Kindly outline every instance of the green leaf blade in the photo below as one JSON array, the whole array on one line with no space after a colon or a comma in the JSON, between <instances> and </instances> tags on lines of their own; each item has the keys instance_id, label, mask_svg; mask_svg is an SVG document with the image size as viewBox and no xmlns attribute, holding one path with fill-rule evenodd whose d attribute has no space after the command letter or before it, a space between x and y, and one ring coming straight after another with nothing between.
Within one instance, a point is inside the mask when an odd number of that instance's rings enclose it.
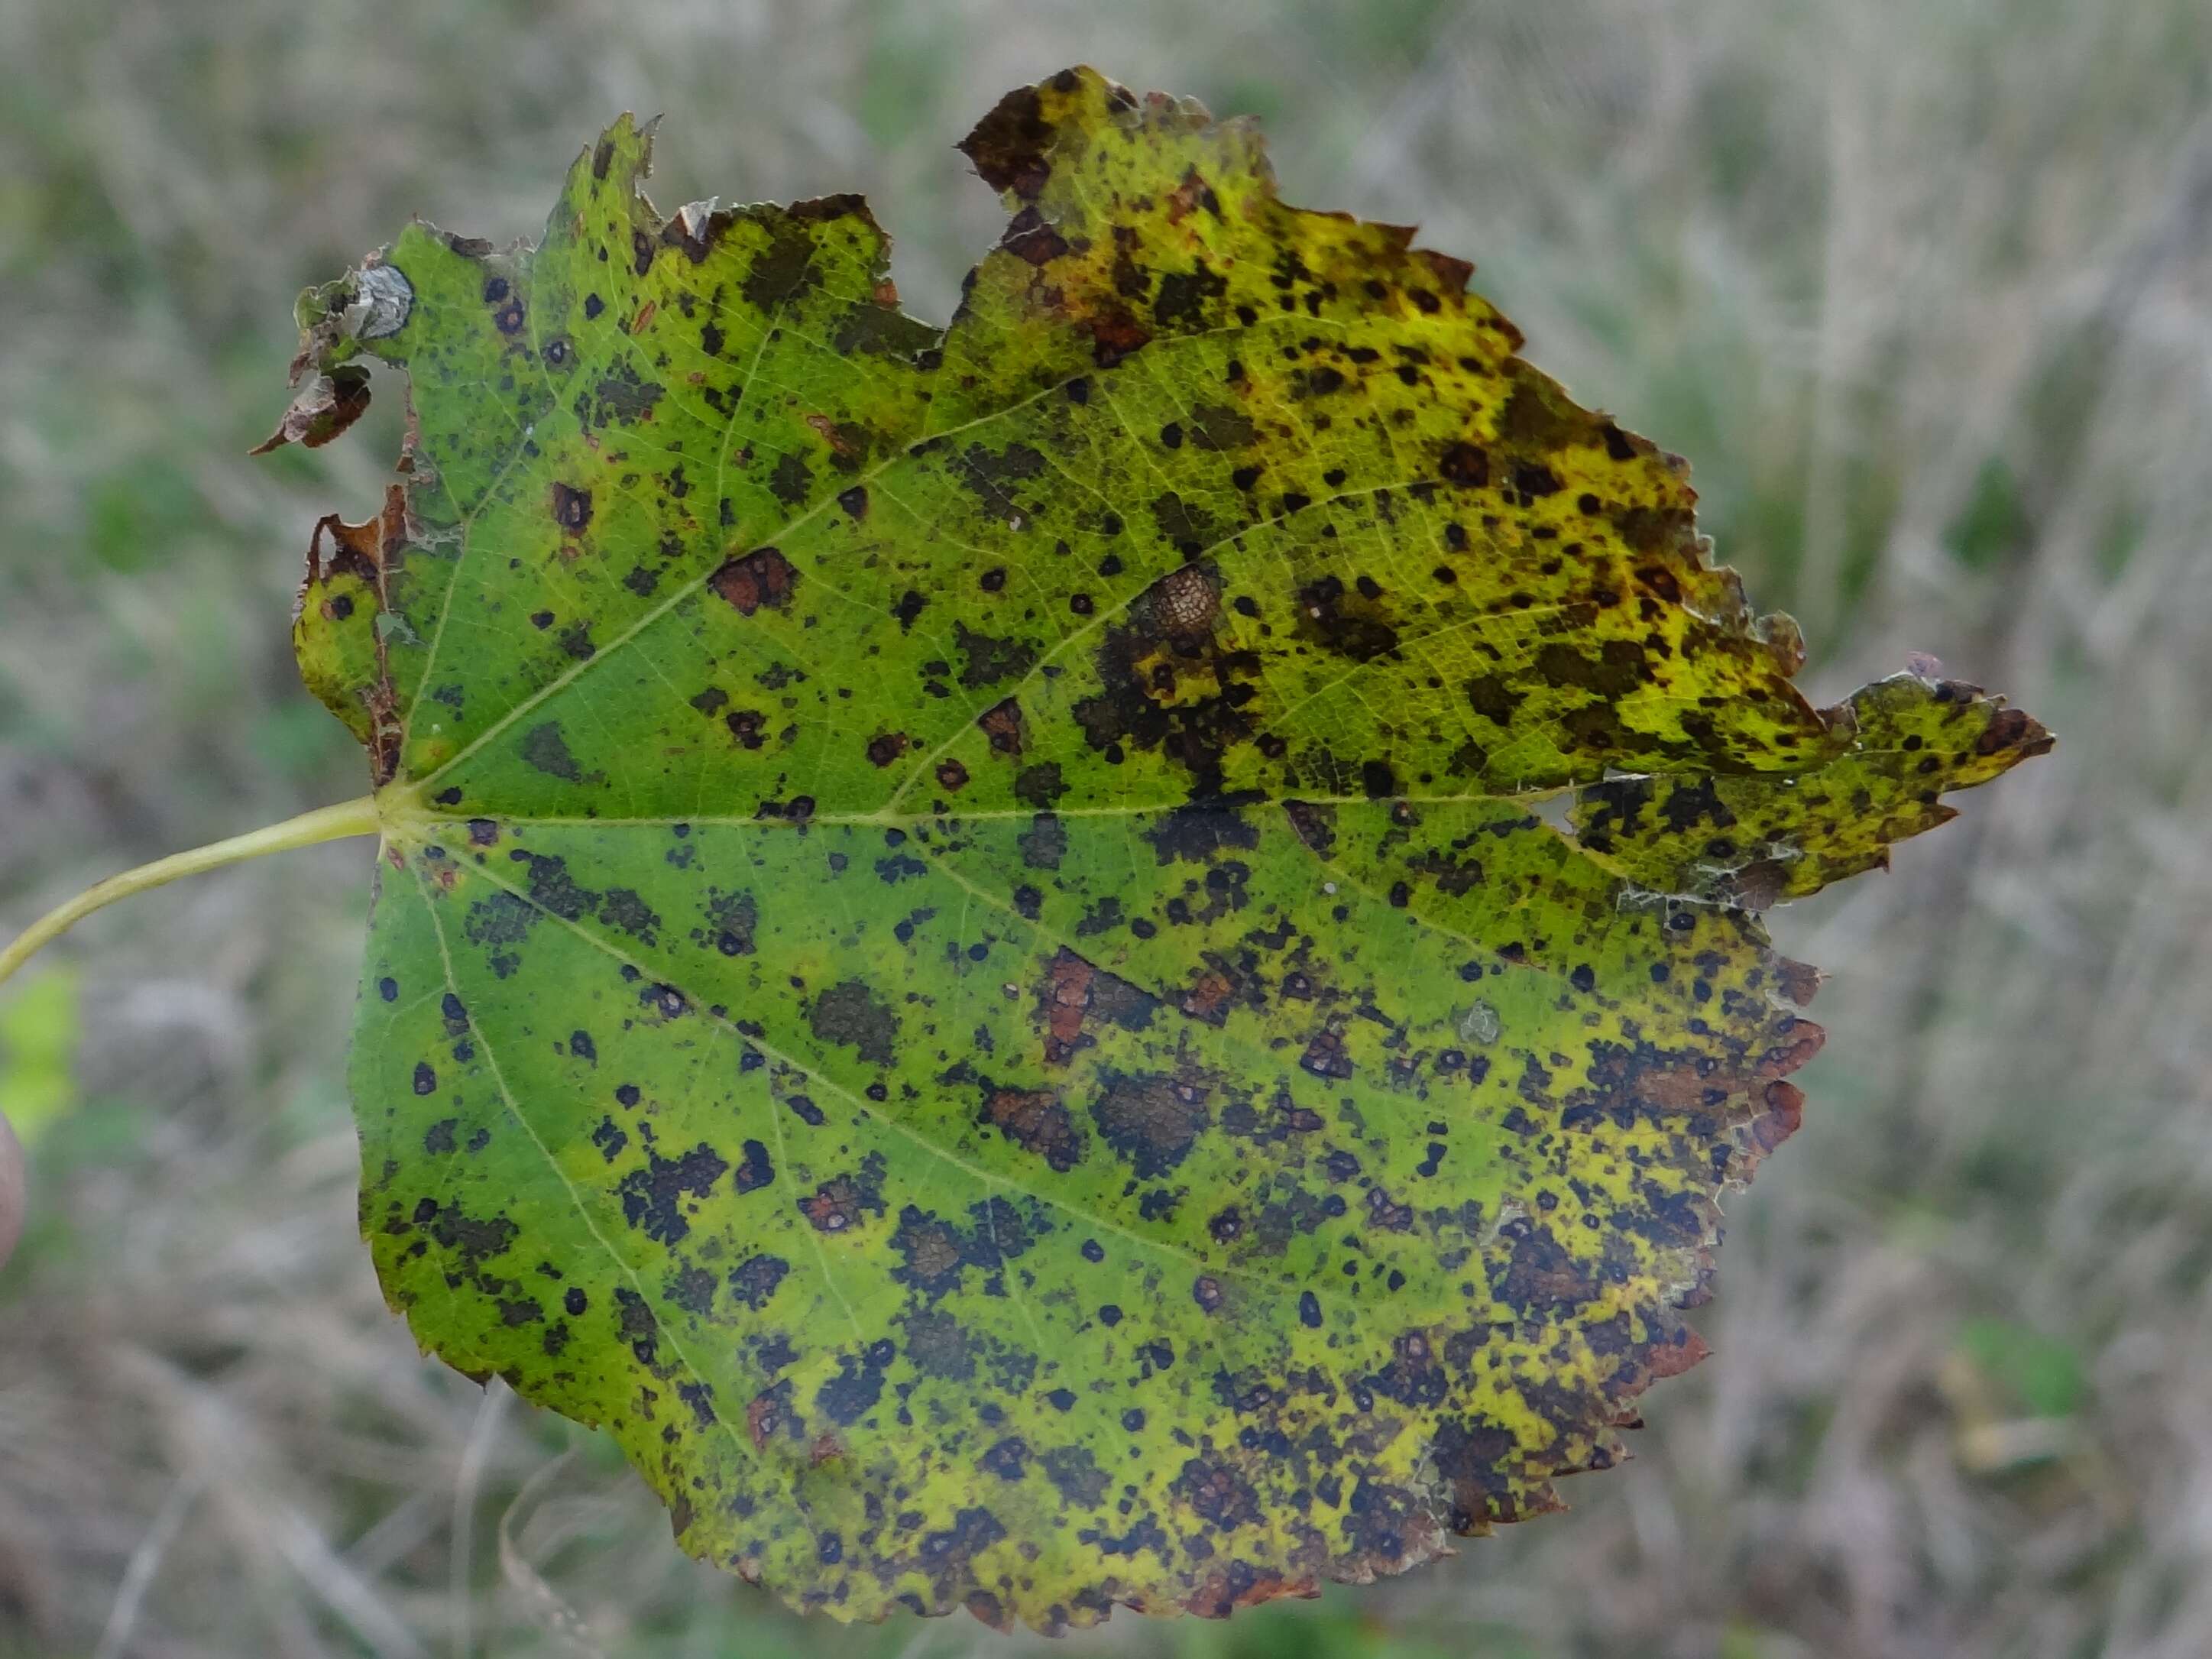
<instances>
[{"instance_id":1,"label":"green leaf blade","mask_svg":"<svg viewBox=\"0 0 2212 1659\"><path fill-rule=\"evenodd\" d=\"M1024 1601L1026 1585L1091 1584L1114 1598L1219 1606L1211 1560L1256 1585L1401 1569L1465 1528L1551 1506L1550 1477L1615 1456L1612 1420L1647 1376L1697 1350L1669 1304L1699 1284L1717 1147L1740 1179L1796 1105L1770 1087L1818 1038L1777 1001L1788 974L1742 922L1716 912L1698 930L1721 998L1761 1012L1709 1037L1661 1048L1636 1035L1713 997L1713 980L1671 989L1650 975L1680 948L1662 913L1614 916L1611 884L1589 882L1575 933L1501 954L1479 943L1534 890L1570 917L1557 886L1493 870L1479 906L1439 896L1417 911L1362 887L1357 853L1323 869L1286 813L1228 859L1161 863L1139 818L1065 819L1061 880L1033 919L982 885L1037 834L1035 815L977 823L659 826L657 871L635 856L637 829L529 824L425 842L416 893L386 891L373 981L420 1005L415 1039L365 1030L360 1097L410 1103L368 1141L369 1231L395 1297L462 1364L619 1433L677 1510L687 1547L869 1617L896 1602L997 1596L1000 1613L1049 1625L1085 1616L1064 1590ZM921 1571L887 1558L914 1524L937 1534L1006 1526L1011 1541ZM1402 837L1404 808L1364 801L1337 809L1342 839ZM1346 946L1325 953L1287 920L1310 901L1344 908ZM1547 836L1535 821L1488 803L1437 830ZM1544 1074L1566 1003L1586 1050L1569 1077ZM1133 1484L1159 1538L1125 1556L1100 1544L1152 1533L1118 1516ZM1708 1092L1757 1098L1686 1134ZM918 969L886 976L879 943L902 934ZM1580 860L1558 842L1549 876L1572 881ZM807 1559L833 1534L852 1563ZM870 1510L896 1492L911 1524Z\"/></svg>"}]
</instances>

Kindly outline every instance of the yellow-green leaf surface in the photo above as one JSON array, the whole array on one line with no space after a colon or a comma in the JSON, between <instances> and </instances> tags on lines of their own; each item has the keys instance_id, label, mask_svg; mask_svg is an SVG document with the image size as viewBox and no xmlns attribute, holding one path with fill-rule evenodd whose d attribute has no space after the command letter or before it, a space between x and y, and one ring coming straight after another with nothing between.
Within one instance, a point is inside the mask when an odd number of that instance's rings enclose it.
<instances>
[{"instance_id":1,"label":"yellow-green leaf surface","mask_svg":"<svg viewBox=\"0 0 2212 1659\"><path fill-rule=\"evenodd\" d=\"M361 408L365 358L403 368L413 404L403 485L371 524L322 527L295 632L306 677L370 750L385 836L352 1078L364 1146L363 1222L389 1297L436 1353L613 1434L669 1504L684 1547L842 1618L952 1609L1057 1630L1130 1606L1206 1612L1407 1568L1493 1524L1556 1506L1555 1477L1611 1463L1641 1389L1702 1355L1680 1311L1705 1297L1720 1194L1796 1124L1813 972L1774 954L1749 907L1879 861L1888 842L1941 820L1933 792L1981 781L2048 743L2039 726L1947 684L1911 678L1820 712L1797 693L1795 628L1754 614L1697 535L1684 469L1520 360L1520 335L1407 230L1283 205L1251 127L1077 70L1004 100L963 146L1011 216L943 331L900 313L878 226L857 198L658 215L640 193L647 138L625 119L577 160L537 247L502 252L416 223L360 270L307 298L293 431L319 441Z\"/></svg>"}]
</instances>

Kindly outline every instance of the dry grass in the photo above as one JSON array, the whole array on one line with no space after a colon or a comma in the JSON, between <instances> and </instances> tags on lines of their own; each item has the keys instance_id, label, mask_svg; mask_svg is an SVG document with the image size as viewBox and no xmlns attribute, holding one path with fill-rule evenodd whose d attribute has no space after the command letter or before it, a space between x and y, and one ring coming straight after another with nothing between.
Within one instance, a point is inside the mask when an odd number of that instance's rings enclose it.
<instances>
[{"instance_id":1,"label":"dry grass","mask_svg":"<svg viewBox=\"0 0 2212 1659\"><path fill-rule=\"evenodd\" d=\"M410 210L482 234L531 232L570 152L617 108L664 109L663 194L787 198L864 185L896 234L908 299L941 316L997 210L946 146L1000 90L1075 60L1267 117L1292 199L1425 224L1431 244L1472 256L1546 368L1696 462L1713 533L1763 599L1796 610L1814 643L1813 690L1832 696L1923 649L2015 696L2062 732L2062 746L1877 877L1775 918L1784 945L1832 969L1807 1127L1735 1208L1707 1366L1655 1395L1639 1462L1577 1493L1583 1504L1393 1586L1214 1628L1121 1620L1060 1650L1199 1654L2199 1655L2212 1613L2212 748L2200 736L2212 680L2212 14L2197 0L1511 0L1148 3L695 0L356 7L329 0L20 0L0 11L0 904L9 925L105 871L359 791L358 756L294 683L282 625L312 518L370 505L392 426L315 456L243 460L279 406L290 295L392 233ZM338 1079L362 908L361 852L340 847L142 899L64 947L85 975L77 1104L38 1145L33 1235L0 1284L0 1654L997 1654L1020 1646L949 1624L849 1633L799 1623L675 1554L660 1519L601 1445L422 1362L381 1305L353 1231L354 1149Z\"/></svg>"}]
</instances>

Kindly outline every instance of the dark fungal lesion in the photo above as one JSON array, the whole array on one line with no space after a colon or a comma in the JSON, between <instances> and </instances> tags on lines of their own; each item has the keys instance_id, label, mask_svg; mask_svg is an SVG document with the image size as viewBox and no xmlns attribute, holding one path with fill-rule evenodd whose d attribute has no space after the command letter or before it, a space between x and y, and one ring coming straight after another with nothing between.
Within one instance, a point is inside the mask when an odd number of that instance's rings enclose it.
<instances>
[{"instance_id":1,"label":"dark fungal lesion","mask_svg":"<svg viewBox=\"0 0 2212 1659\"><path fill-rule=\"evenodd\" d=\"M979 1085L983 1100L976 1119L1054 1170L1064 1174L1083 1161L1087 1151L1087 1139L1075 1121L1061 1091L1056 1088L1030 1089L996 1086L983 1079Z\"/></svg>"},{"instance_id":2,"label":"dark fungal lesion","mask_svg":"<svg viewBox=\"0 0 2212 1659\"><path fill-rule=\"evenodd\" d=\"M561 725L556 720L535 723L524 732L518 747L523 760L536 770L563 781L574 783L586 781L586 775L571 751Z\"/></svg>"},{"instance_id":3,"label":"dark fungal lesion","mask_svg":"<svg viewBox=\"0 0 2212 1659\"><path fill-rule=\"evenodd\" d=\"M708 580L710 589L743 616L750 617L763 606L777 610L787 609L799 581L799 574L781 550L774 546L764 546L724 562Z\"/></svg>"},{"instance_id":4,"label":"dark fungal lesion","mask_svg":"<svg viewBox=\"0 0 2212 1659\"><path fill-rule=\"evenodd\" d=\"M589 489L556 481L550 487L551 514L555 522L566 531L580 531L590 524L592 512L592 495Z\"/></svg>"},{"instance_id":5,"label":"dark fungal lesion","mask_svg":"<svg viewBox=\"0 0 2212 1659\"><path fill-rule=\"evenodd\" d=\"M1128 981L1103 969L1063 945L1048 963L1036 994L1036 1019L1042 1038L1042 1060L1048 1067L1065 1067L1085 1048L1095 1046L1095 1039L1085 1031L1086 1022L1109 1022L1133 1033L1148 1029L1160 1000Z\"/></svg>"},{"instance_id":6,"label":"dark fungal lesion","mask_svg":"<svg viewBox=\"0 0 2212 1659\"><path fill-rule=\"evenodd\" d=\"M808 1011L809 1025L815 1036L823 1042L852 1046L864 1062L886 1067L896 1060L900 1024L896 1010L863 980L848 979L831 987L815 998Z\"/></svg>"},{"instance_id":7,"label":"dark fungal lesion","mask_svg":"<svg viewBox=\"0 0 2212 1659\"><path fill-rule=\"evenodd\" d=\"M1090 1110L1099 1135L1140 1180L1154 1178L1171 1172L1184 1161L1212 1121L1211 1104L1215 1088L1213 1081L1193 1067L1175 1073L1101 1071Z\"/></svg>"}]
</instances>

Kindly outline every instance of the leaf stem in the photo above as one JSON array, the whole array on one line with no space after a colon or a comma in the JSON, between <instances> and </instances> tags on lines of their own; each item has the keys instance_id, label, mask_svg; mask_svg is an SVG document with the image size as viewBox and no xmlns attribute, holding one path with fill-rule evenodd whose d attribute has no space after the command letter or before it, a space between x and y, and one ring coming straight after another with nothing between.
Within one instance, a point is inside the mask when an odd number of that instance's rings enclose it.
<instances>
[{"instance_id":1,"label":"leaf stem","mask_svg":"<svg viewBox=\"0 0 2212 1659\"><path fill-rule=\"evenodd\" d=\"M366 797L325 807L258 830L167 857L100 881L40 917L0 952L0 982L4 982L37 951L82 918L120 899L186 877L269 854L351 836L380 833L380 821L374 797Z\"/></svg>"}]
</instances>

